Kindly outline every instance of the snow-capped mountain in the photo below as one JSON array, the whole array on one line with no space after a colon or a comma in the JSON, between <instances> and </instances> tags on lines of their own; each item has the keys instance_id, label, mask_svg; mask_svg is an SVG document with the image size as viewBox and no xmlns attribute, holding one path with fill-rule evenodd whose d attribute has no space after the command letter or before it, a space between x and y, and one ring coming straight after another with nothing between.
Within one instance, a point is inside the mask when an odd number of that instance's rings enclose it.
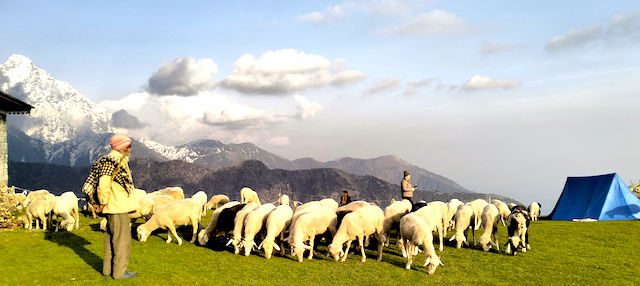
<instances>
[{"instance_id":1,"label":"snow-capped mountain","mask_svg":"<svg viewBox=\"0 0 640 286\"><path fill-rule=\"evenodd\" d=\"M4 64L0 65L0 89L15 97L28 103L35 107L32 111L30 116L21 116L19 120L9 120L9 124L19 129L29 136L51 144L58 143L73 139L86 134L111 132L111 114L106 110L97 106L67 82L55 79L49 73L33 64L30 59L22 55L11 55Z\"/></svg>"}]
</instances>

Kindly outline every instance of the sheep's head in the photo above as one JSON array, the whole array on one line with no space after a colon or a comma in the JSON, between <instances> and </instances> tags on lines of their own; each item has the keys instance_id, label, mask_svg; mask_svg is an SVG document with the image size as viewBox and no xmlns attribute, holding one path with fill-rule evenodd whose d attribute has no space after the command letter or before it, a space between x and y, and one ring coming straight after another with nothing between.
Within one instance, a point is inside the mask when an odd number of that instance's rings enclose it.
<instances>
[{"instance_id":1,"label":"sheep's head","mask_svg":"<svg viewBox=\"0 0 640 286\"><path fill-rule=\"evenodd\" d=\"M144 224L137 227L137 232L138 240L141 242L146 242L147 238L148 238L149 234L145 228L144 227L143 228Z\"/></svg>"},{"instance_id":2,"label":"sheep's head","mask_svg":"<svg viewBox=\"0 0 640 286\"><path fill-rule=\"evenodd\" d=\"M279 204L282 205L289 205L289 203L290 199L289 199L288 195L284 194L286 195L283 195L279 196Z\"/></svg>"},{"instance_id":3,"label":"sheep's head","mask_svg":"<svg viewBox=\"0 0 640 286\"><path fill-rule=\"evenodd\" d=\"M492 246L490 243L490 237L486 236L481 236L479 240L479 242L485 252L490 250Z\"/></svg>"},{"instance_id":4,"label":"sheep's head","mask_svg":"<svg viewBox=\"0 0 640 286\"><path fill-rule=\"evenodd\" d=\"M439 265L444 265L437 255L434 254L434 255L428 257L426 262L427 266L427 271L429 275L432 275L436 270Z\"/></svg>"},{"instance_id":5,"label":"sheep's head","mask_svg":"<svg viewBox=\"0 0 640 286\"><path fill-rule=\"evenodd\" d=\"M254 246L256 246L255 242L253 240L251 241L243 241L244 250L245 254L245 256L249 256L251 251L252 250Z\"/></svg>"},{"instance_id":6,"label":"sheep's head","mask_svg":"<svg viewBox=\"0 0 640 286\"><path fill-rule=\"evenodd\" d=\"M342 245L340 245L330 244L328 250L330 255L337 261L338 261L340 257L344 256L344 250L342 249Z\"/></svg>"},{"instance_id":7,"label":"sheep's head","mask_svg":"<svg viewBox=\"0 0 640 286\"><path fill-rule=\"evenodd\" d=\"M302 262L305 250L309 250L312 251L311 247L306 245L303 243L296 243L294 247L294 251L296 256L297 256L299 262Z\"/></svg>"},{"instance_id":8,"label":"sheep's head","mask_svg":"<svg viewBox=\"0 0 640 286\"><path fill-rule=\"evenodd\" d=\"M201 245L206 245L209 239L208 235L206 234L206 230L202 229L204 230L200 230L200 232L198 234L198 243Z\"/></svg>"},{"instance_id":9,"label":"sheep's head","mask_svg":"<svg viewBox=\"0 0 640 286\"><path fill-rule=\"evenodd\" d=\"M462 247L463 243L466 244L467 244L466 237L465 238L464 234L456 234L455 238L456 240L456 246L458 249Z\"/></svg>"},{"instance_id":10,"label":"sheep's head","mask_svg":"<svg viewBox=\"0 0 640 286\"><path fill-rule=\"evenodd\" d=\"M281 250L279 246L272 241L263 241L263 242L261 245L264 250L265 256L266 259L270 259L273 253L274 247L276 251L280 251Z\"/></svg>"},{"instance_id":11,"label":"sheep's head","mask_svg":"<svg viewBox=\"0 0 640 286\"><path fill-rule=\"evenodd\" d=\"M72 231L75 225L75 220L73 217L69 216L66 220L62 221L60 225L66 230L70 232Z\"/></svg>"}]
</instances>

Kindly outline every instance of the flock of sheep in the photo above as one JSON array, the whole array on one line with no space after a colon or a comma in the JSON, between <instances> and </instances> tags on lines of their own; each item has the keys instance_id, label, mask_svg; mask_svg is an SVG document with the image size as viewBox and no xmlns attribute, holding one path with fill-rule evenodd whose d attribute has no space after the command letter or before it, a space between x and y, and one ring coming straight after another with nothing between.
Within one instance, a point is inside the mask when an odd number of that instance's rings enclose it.
<instances>
[{"instance_id":1,"label":"flock of sheep","mask_svg":"<svg viewBox=\"0 0 640 286\"><path fill-rule=\"evenodd\" d=\"M389 237L396 232L398 236L398 246L407 260L406 269L410 269L415 255L421 251L425 252L427 272L432 275L438 266L443 264L436 252L433 242L433 231L438 235L439 251L443 250L444 240L448 230L454 229L455 233L449 240L455 240L457 249L468 244L468 231L471 229L474 245L476 241L475 231L482 227L484 231L477 241L485 252L493 248L500 250L497 233L499 223L507 227L506 253L515 255L519 249L523 252L530 248L528 230L531 220L537 220L540 210L540 204L533 202L529 207L507 204L499 200L486 201L479 199L464 203L456 199L446 202L435 201L427 203L423 201L413 204L409 200L394 201L383 210L373 203L357 200L341 207L334 199L329 198L302 204L295 202L291 208L288 195L279 195L278 202L262 204L256 192L246 187L240 190L241 201L230 201L226 195L216 195L208 199L207 194L201 191L186 199L182 188L172 187L150 193L137 189L134 195L138 196L140 208L129 215L131 219L145 218L146 222L136 227L139 242L145 242L150 234L158 228L168 229L167 243L172 242L172 235L180 246L183 240L176 234L176 227L190 224L194 227L191 242L205 246L213 240L222 240L233 247L235 254L239 254L243 249L245 257L262 248L267 259L272 257L274 249L284 256L285 242L299 262L303 262L305 252L311 260L318 241L323 238L329 245L327 255L341 261L346 259L353 241L358 240L362 262L366 261L365 250L372 236L377 244L377 259L382 260L382 248L389 245ZM41 221L45 230L47 220L51 223L53 216L58 218L58 225L70 231L78 227L78 199L71 191L56 197L45 190L30 192L21 203L26 207L28 223L24 226L31 230L31 220ZM207 227L198 232L200 220L211 209L215 209ZM100 222L102 230L106 229L106 218Z\"/></svg>"}]
</instances>

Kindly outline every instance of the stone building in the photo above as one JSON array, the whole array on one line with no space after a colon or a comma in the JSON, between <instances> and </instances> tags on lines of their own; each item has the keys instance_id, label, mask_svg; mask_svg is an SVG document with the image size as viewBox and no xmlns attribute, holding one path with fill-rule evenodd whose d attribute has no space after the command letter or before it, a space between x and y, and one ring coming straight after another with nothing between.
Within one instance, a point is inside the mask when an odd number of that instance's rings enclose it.
<instances>
[{"instance_id":1,"label":"stone building","mask_svg":"<svg viewBox=\"0 0 640 286\"><path fill-rule=\"evenodd\" d=\"M0 90L0 188L8 186L8 157L7 134L7 114L29 114L33 106L30 105L20 100L15 98Z\"/></svg>"}]
</instances>

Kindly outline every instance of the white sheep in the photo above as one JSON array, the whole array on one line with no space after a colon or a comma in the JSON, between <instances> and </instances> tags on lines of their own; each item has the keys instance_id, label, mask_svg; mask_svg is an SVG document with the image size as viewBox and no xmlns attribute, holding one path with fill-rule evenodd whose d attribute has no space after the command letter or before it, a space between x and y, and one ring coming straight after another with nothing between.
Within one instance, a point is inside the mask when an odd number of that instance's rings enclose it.
<instances>
[{"instance_id":1,"label":"white sheep","mask_svg":"<svg viewBox=\"0 0 640 286\"><path fill-rule=\"evenodd\" d=\"M443 215L442 211L441 206L437 205L428 205L421 208L414 212L417 215L427 224L432 231L437 231L440 243L439 248L440 251L443 251L443 238L444 230L446 227L443 222ZM403 256L407 253L403 253Z\"/></svg>"},{"instance_id":2,"label":"white sheep","mask_svg":"<svg viewBox=\"0 0 640 286\"><path fill-rule=\"evenodd\" d=\"M74 227L77 229L79 228L79 214L78 199L76 195L72 192L65 192L59 196L56 200L53 212L54 215L60 218L62 218L62 222L58 221L55 231L57 231L60 226L65 228L68 231L72 231Z\"/></svg>"},{"instance_id":3,"label":"white sheep","mask_svg":"<svg viewBox=\"0 0 640 286\"><path fill-rule=\"evenodd\" d=\"M505 221L510 214L511 213L510 209L507 204L499 200L495 199L494 198L491 202L492 204L496 206L499 212L500 217L502 225L505 226L507 226L506 225Z\"/></svg>"},{"instance_id":4,"label":"white sheep","mask_svg":"<svg viewBox=\"0 0 640 286\"><path fill-rule=\"evenodd\" d=\"M32 191L28 193L23 203L24 206L28 206L30 202L31 202L37 199L45 199L46 196L51 194L50 193L50 192L46 190L35 190L37 191Z\"/></svg>"},{"instance_id":5,"label":"white sheep","mask_svg":"<svg viewBox=\"0 0 640 286\"><path fill-rule=\"evenodd\" d=\"M274 204L270 203L262 205L258 208L248 214L245 219L244 226L244 234L243 239L241 243L244 248L245 256L249 256L252 249L257 246L254 240L256 235L261 231L263 227L270 212L276 208Z\"/></svg>"},{"instance_id":6,"label":"white sheep","mask_svg":"<svg viewBox=\"0 0 640 286\"><path fill-rule=\"evenodd\" d=\"M157 194L153 195L149 194L148 197L152 199L154 203L153 202L154 208L153 206L152 215L155 211L155 209L161 206L172 202L175 201L174 197L167 195L161 194Z\"/></svg>"},{"instance_id":7,"label":"white sheep","mask_svg":"<svg viewBox=\"0 0 640 286\"><path fill-rule=\"evenodd\" d=\"M199 191L192 195L192 197L190 199L194 200L199 203L200 203L203 209L202 216L206 215L206 210L207 210L205 206L207 203L208 197L207 199L207 194L203 191Z\"/></svg>"},{"instance_id":8,"label":"white sheep","mask_svg":"<svg viewBox=\"0 0 640 286\"><path fill-rule=\"evenodd\" d=\"M234 220L234 224L233 237L226 245L233 244L235 254L239 254L240 250L240 242L242 241L244 225L244 222L247 215L254 210L260 207L260 203L252 202L246 204L236 215Z\"/></svg>"},{"instance_id":9,"label":"white sheep","mask_svg":"<svg viewBox=\"0 0 640 286\"><path fill-rule=\"evenodd\" d=\"M415 251L414 247L417 247L425 252L425 262L423 266L428 266L427 271L429 275L433 274L439 265L444 265L436 253L433 243L432 229L429 226L416 211L403 216L400 222L400 234L401 238L404 242L405 247L402 251L407 253L408 260L405 269L410 269L412 264Z\"/></svg>"},{"instance_id":10,"label":"white sheep","mask_svg":"<svg viewBox=\"0 0 640 286\"><path fill-rule=\"evenodd\" d=\"M384 217L384 213L380 207L367 204L366 206L361 207L356 210L349 213L344 217L328 249L329 253L333 256L336 261L341 257L341 261L345 261L347 257L349 249L353 240L358 239L362 254L361 263L366 261L364 238L370 235L375 234L378 241L378 262L382 257L382 249L385 238L383 233ZM343 245L346 241L346 249L343 250Z\"/></svg>"},{"instance_id":11,"label":"white sheep","mask_svg":"<svg viewBox=\"0 0 640 286\"><path fill-rule=\"evenodd\" d=\"M274 248L283 255L284 250L283 246L285 229L288 227L291 222L293 211L289 204L282 204L274 209L268 216L266 222L267 234L259 247L264 249L266 259L270 259ZM275 239L278 235L280 238L280 247L275 243Z\"/></svg>"},{"instance_id":12,"label":"white sheep","mask_svg":"<svg viewBox=\"0 0 640 286\"><path fill-rule=\"evenodd\" d=\"M360 200L362 201L354 201L342 206L338 207L336 211L336 213L349 213L354 211L360 208L371 205L371 203L364 201Z\"/></svg>"},{"instance_id":13,"label":"white sheep","mask_svg":"<svg viewBox=\"0 0 640 286\"><path fill-rule=\"evenodd\" d=\"M446 218L448 221L448 225L447 230L451 229L455 226L455 222L454 218L455 214L456 213L459 206L464 204L459 200L455 198L450 200L447 204L447 214Z\"/></svg>"},{"instance_id":14,"label":"white sheep","mask_svg":"<svg viewBox=\"0 0 640 286\"><path fill-rule=\"evenodd\" d=\"M49 204L47 200L43 199L35 199L28 204L26 208L26 215L28 220L28 224L24 226L29 230L33 229L32 228L32 222L35 218L36 224L36 230L39 227L38 218L42 224L42 230L46 230L47 224L47 209L49 208Z\"/></svg>"},{"instance_id":15,"label":"white sheep","mask_svg":"<svg viewBox=\"0 0 640 286\"><path fill-rule=\"evenodd\" d=\"M405 199L406 200L396 201L392 203L384 209L383 233L385 237L385 246L388 246L389 242L389 236L392 229L399 229L400 220L403 216L411 211L412 205L410 201ZM398 241L400 244L401 242L399 239Z\"/></svg>"},{"instance_id":16,"label":"white sheep","mask_svg":"<svg viewBox=\"0 0 640 286\"><path fill-rule=\"evenodd\" d=\"M323 234L328 231L333 235L336 231L337 217L334 209L329 208L323 205L316 205L303 210L293 226L293 220L289 236L286 240L292 248L292 254L296 255L299 262L303 262L304 251L309 250L310 251L308 259L312 259L313 255L314 238L317 235ZM310 241L308 246L304 244L305 241Z\"/></svg>"},{"instance_id":17,"label":"white sheep","mask_svg":"<svg viewBox=\"0 0 640 286\"><path fill-rule=\"evenodd\" d=\"M431 206L435 207L440 211L442 219L442 222L443 236L446 236L449 225L449 222L450 218L448 218L448 212L449 214L448 208L448 204L440 201L433 201L428 203L427 202L427 206ZM439 250L442 251L442 249Z\"/></svg>"},{"instance_id":18,"label":"white sheep","mask_svg":"<svg viewBox=\"0 0 640 286\"><path fill-rule=\"evenodd\" d=\"M18 210L22 209L25 205L24 203L26 199L26 195L22 194L23 193L19 193L17 194L11 194L11 199L13 203L18 209Z\"/></svg>"},{"instance_id":19,"label":"white sheep","mask_svg":"<svg viewBox=\"0 0 640 286\"><path fill-rule=\"evenodd\" d=\"M221 195L213 195L210 200L206 203L205 208L209 210L212 209L217 209L218 207L230 202L230 200L228 196L220 194Z\"/></svg>"},{"instance_id":20,"label":"white sheep","mask_svg":"<svg viewBox=\"0 0 640 286\"><path fill-rule=\"evenodd\" d=\"M232 207L240 204L240 202L235 201L229 202L219 207L214 211L208 224L206 228L200 231L198 235L198 241L200 245L206 245L210 237L211 233L216 229L218 220L220 214L224 209Z\"/></svg>"},{"instance_id":21,"label":"white sheep","mask_svg":"<svg viewBox=\"0 0 640 286\"><path fill-rule=\"evenodd\" d=\"M129 219L136 219L142 217L149 219L153 213L153 210L155 206L155 202L144 190L140 189L134 189L133 195L138 198L139 206L134 212L129 214ZM160 198L163 196L158 196L156 197Z\"/></svg>"},{"instance_id":22,"label":"white sheep","mask_svg":"<svg viewBox=\"0 0 640 286\"><path fill-rule=\"evenodd\" d=\"M290 204L290 200L289 196L285 194L283 195L279 193L278 196L278 201L279 205L288 205Z\"/></svg>"},{"instance_id":23,"label":"white sheep","mask_svg":"<svg viewBox=\"0 0 640 286\"><path fill-rule=\"evenodd\" d=\"M484 229L483 234L479 237L479 242L482 247L484 251L489 251L491 247L495 247L499 251L498 239L497 234L498 226L498 222L500 215L498 208L493 204L488 204L483 210L481 215L482 225Z\"/></svg>"},{"instance_id":24,"label":"white sheep","mask_svg":"<svg viewBox=\"0 0 640 286\"><path fill-rule=\"evenodd\" d=\"M193 233L191 243L195 242L201 216L202 208L200 204L189 199L185 199L172 202L156 208L152 217L146 222L138 227L137 230L138 238L140 242L145 242L150 234L155 230L159 228L170 230L168 231L166 243L171 243L171 233L175 237L178 242L178 246L182 244L182 239L176 235L176 226L191 224L193 228Z\"/></svg>"},{"instance_id":25,"label":"white sheep","mask_svg":"<svg viewBox=\"0 0 640 286\"><path fill-rule=\"evenodd\" d=\"M260 204L260 201L258 196L256 192L251 189L247 187L243 187L240 191L241 201L241 203L245 204L246 203L251 203L251 202Z\"/></svg>"},{"instance_id":26,"label":"white sheep","mask_svg":"<svg viewBox=\"0 0 640 286\"><path fill-rule=\"evenodd\" d=\"M481 222L481 218L482 210L483 212L485 206L489 204L486 200L482 199L477 199L467 203L469 205L473 208L475 220L474 221L473 229L474 231L478 229L479 229ZM474 243L475 245L475 240Z\"/></svg>"},{"instance_id":27,"label":"white sheep","mask_svg":"<svg viewBox=\"0 0 640 286\"><path fill-rule=\"evenodd\" d=\"M175 200L181 200L185 198L183 189L180 187L168 187L166 188L156 191L148 194L151 196L160 195L167 195L171 196Z\"/></svg>"},{"instance_id":28,"label":"white sheep","mask_svg":"<svg viewBox=\"0 0 640 286\"><path fill-rule=\"evenodd\" d=\"M448 241L456 240L456 248L461 248L463 243L468 245L467 236L467 231L469 227L475 220L473 208L470 205L466 204L458 207L458 211L456 213L454 217L455 223L455 234Z\"/></svg>"},{"instance_id":29,"label":"white sheep","mask_svg":"<svg viewBox=\"0 0 640 286\"><path fill-rule=\"evenodd\" d=\"M537 221L539 216L540 216L541 205L537 202L533 202L529 205L528 210L529 213L532 221Z\"/></svg>"}]
</instances>

